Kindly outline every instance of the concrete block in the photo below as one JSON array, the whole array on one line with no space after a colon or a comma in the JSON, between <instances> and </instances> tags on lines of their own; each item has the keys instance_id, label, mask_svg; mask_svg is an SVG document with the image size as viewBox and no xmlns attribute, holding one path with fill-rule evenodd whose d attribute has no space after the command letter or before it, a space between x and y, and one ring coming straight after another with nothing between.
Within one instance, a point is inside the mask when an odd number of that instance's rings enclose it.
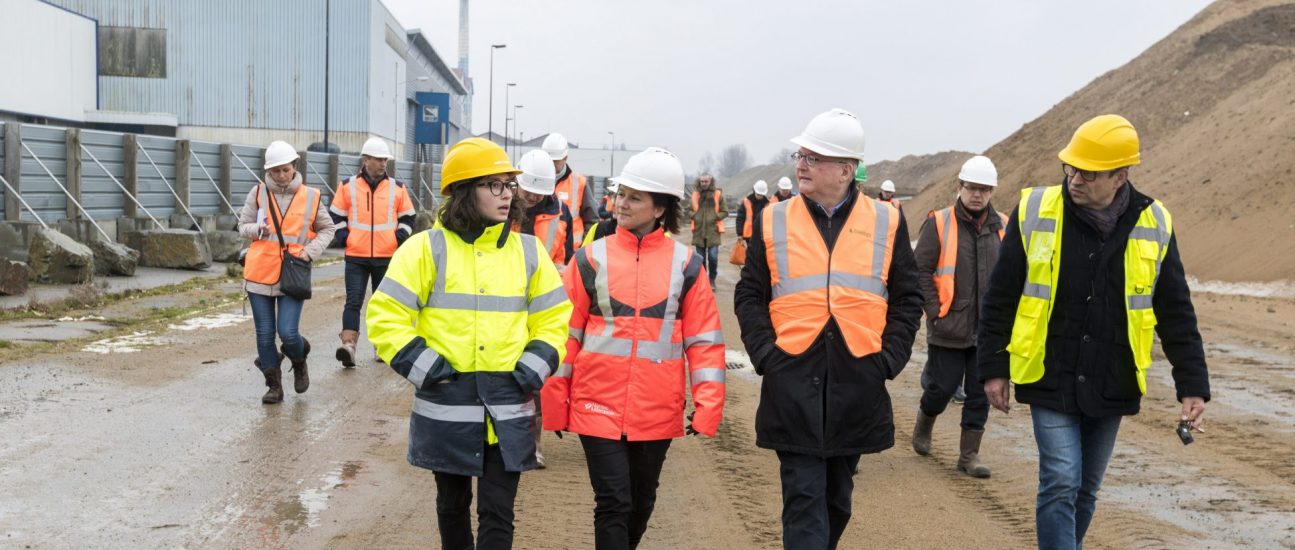
<instances>
[{"instance_id":1,"label":"concrete block","mask_svg":"<svg viewBox=\"0 0 1295 550\"><path fill-rule=\"evenodd\" d=\"M74 284L86 283L93 280L94 255L90 248L75 241L70 237L56 230L42 228L35 233L29 249L29 265L33 279L40 282Z\"/></svg>"},{"instance_id":2,"label":"concrete block","mask_svg":"<svg viewBox=\"0 0 1295 550\"><path fill-rule=\"evenodd\" d=\"M94 254L95 272L101 275L112 275L133 276L139 260L140 254L137 250L115 242L106 242L101 239L92 239L89 244Z\"/></svg>"},{"instance_id":3,"label":"concrete block","mask_svg":"<svg viewBox=\"0 0 1295 550\"><path fill-rule=\"evenodd\" d=\"M179 229L166 230L145 230L128 233L125 241L127 245L140 252L139 266L187 269L205 269L212 264L212 255L205 235L197 232Z\"/></svg>"},{"instance_id":4,"label":"concrete block","mask_svg":"<svg viewBox=\"0 0 1295 550\"><path fill-rule=\"evenodd\" d=\"M31 270L25 262L0 259L0 294L11 295L20 295L26 293L31 275Z\"/></svg>"},{"instance_id":5,"label":"concrete block","mask_svg":"<svg viewBox=\"0 0 1295 550\"><path fill-rule=\"evenodd\" d=\"M213 261L222 262L236 262L239 252L248 246L249 242L245 239L236 231L221 231L210 231L206 235Z\"/></svg>"}]
</instances>

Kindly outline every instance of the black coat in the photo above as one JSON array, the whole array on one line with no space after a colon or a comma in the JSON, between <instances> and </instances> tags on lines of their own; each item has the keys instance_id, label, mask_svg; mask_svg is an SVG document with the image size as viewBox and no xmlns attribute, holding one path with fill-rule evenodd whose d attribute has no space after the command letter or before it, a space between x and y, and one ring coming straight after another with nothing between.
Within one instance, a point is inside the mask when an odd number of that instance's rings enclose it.
<instances>
[{"instance_id":1,"label":"black coat","mask_svg":"<svg viewBox=\"0 0 1295 550\"><path fill-rule=\"evenodd\" d=\"M1060 271L1054 305L1048 327L1043 377L1034 383L1015 386L1017 401L1066 413L1099 417L1137 414L1142 397L1136 380L1134 360L1128 337L1124 287L1123 258L1128 238L1141 212L1152 204L1152 199L1131 188L1128 207L1108 239L1074 213L1076 207L1065 189ZM1172 234L1153 297L1157 333L1172 368L1178 399L1191 396L1209 399L1210 393L1203 346L1175 238ZM1006 350L1027 272L1027 263L1019 231L1019 207L1013 211L982 308L978 354L981 380L1010 377L1010 355Z\"/></svg>"},{"instance_id":2,"label":"black coat","mask_svg":"<svg viewBox=\"0 0 1295 550\"><path fill-rule=\"evenodd\" d=\"M762 231L762 218L756 218L745 264L735 290L735 309L742 333L742 339L757 373L764 375L756 421L758 447L827 457L879 452L894 445L893 408L884 383L900 373L908 361L922 311L921 299L906 222L900 218L888 278L889 304L880 352L857 359L850 354L834 321L830 321L814 343L800 356L790 356L775 345L776 336L770 318L771 284ZM830 220L822 210L806 198L812 216L830 251L856 200L872 200L851 189L849 198Z\"/></svg>"},{"instance_id":3,"label":"black coat","mask_svg":"<svg viewBox=\"0 0 1295 550\"><path fill-rule=\"evenodd\" d=\"M770 199L766 196L757 195L753 192L745 197L745 201L750 201L752 206L752 212L753 222L760 217L763 209L770 204ZM738 237L742 238L742 230L746 221L747 214L745 202L738 207L735 227Z\"/></svg>"}]
</instances>

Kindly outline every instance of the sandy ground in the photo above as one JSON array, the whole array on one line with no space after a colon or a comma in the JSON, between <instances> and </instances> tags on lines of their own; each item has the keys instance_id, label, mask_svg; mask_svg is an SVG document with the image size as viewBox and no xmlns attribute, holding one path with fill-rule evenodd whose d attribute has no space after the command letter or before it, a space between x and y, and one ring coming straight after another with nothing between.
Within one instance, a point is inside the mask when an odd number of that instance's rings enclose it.
<instances>
[{"instance_id":1,"label":"sandy ground","mask_svg":"<svg viewBox=\"0 0 1295 550\"><path fill-rule=\"evenodd\" d=\"M343 294L340 279L324 279L306 308L302 330L315 345L311 389L276 406L261 406L262 381L250 363L255 355L251 322L229 306L200 315L211 323L195 331L161 326L132 353L98 354L66 346L0 366L0 547L203 548L408 548L437 546L433 476L404 462L411 391L405 381L372 359L372 348L364 344L360 368L344 371L331 360ZM1173 434L1177 411L1167 364L1158 356L1141 415L1125 420L1089 539L1088 548L1295 548L1295 339L1295 300L1200 294L1195 297L1209 352L1215 399L1207 408L1207 433L1185 448ZM1037 467L1027 408L1018 405L1009 416L993 412L982 454L995 474L982 482L955 473L958 406L952 406L937 424L934 455L920 458L908 448L925 345L920 334L913 360L891 386L897 425L897 447L863 459L854 496L854 516L841 548L1028 548L1034 545L1032 516ZM780 547L780 498L776 455L753 444L759 378L740 367L729 376L727 414L716 439L676 439L664 469L657 509L642 548L764 549ZM517 503L516 547L530 549L592 548L592 495L578 440L544 435L549 469L523 474ZM744 360L731 302L736 268L721 269L718 298L734 368Z\"/></svg>"}]
</instances>

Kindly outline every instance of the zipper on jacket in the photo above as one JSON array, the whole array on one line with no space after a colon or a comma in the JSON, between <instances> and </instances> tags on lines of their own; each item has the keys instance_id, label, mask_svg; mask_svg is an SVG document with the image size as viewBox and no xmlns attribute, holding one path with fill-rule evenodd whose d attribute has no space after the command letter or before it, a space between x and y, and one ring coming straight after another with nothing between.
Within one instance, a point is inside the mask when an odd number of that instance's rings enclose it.
<instances>
[{"instance_id":1,"label":"zipper on jacket","mask_svg":"<svg viewBox=\"0 0 1295 550\"><path fill-rule=\"evenodd\" d=\"M641 262L642 238L636 239L635 276L635 284L634 288L636 293L634 307L633 327L634 331L631 334L636 331L640 322L640 310L638 306L641 301L637 293L641 291L640 279L641 273ZM635 360L638 356L638 344L636 340L633 344L633 348L630 359L627 363L629 367L629 378L633 377ZM630 402L629 397L629 384L627 379L625 390L625 407L626 413L625 418L628 419L628 411ZM622 423L622 435L627 436L626 424ZM610 281L609 283L608 293L610 302ZM608 260L610 264L610 252Z\"/></svg>"},{"instance_id":2,"label":"zipper on jacket","mask_svg":"<svg viewBox=\"0 0 1295 550\"><path fill-rule=\"evenodd\" d=\"M378 225L373 214L374 206L373 201L376 194L376 188L370 184L370 188L368 198L368 209L370 225L370 252L369 257L371 258L375 256L375 251L376 247L375 242L375 232L374 228Z\"/></svg>"}]
</instances>

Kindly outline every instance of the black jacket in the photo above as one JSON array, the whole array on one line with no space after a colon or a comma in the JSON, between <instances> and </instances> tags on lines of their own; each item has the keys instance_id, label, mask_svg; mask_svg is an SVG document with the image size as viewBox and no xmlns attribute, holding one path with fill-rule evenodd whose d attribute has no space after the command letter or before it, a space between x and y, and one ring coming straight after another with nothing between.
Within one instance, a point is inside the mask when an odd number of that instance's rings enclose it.
<instances>
[{"instance_id":1,"label":"black jacket","mask_svg":"<svg viewBox=\"0 0 1295 550\"><path fill-rule=\"evenodd\" d=\"M1136 380L1134 360L1128 339L1123 266L1127 240L1141 212L1154 201L1131 187L1128 209L1119 219L1109 239L1102 240L1098 231L1076 215L1067 187L1063 192L1065 203L1062 226L1061 264L1054 305L1048 326L1043 377L1037 382L1016 386L1017 401L1066 413L1099 417L1137 414L1142 397ZM1171 236L1153 297L1157 333L1172 368L1178 399L1190 396L1210 399L1209 384L1203 346L1175 238ZM1019 227L1019 207L1013 211L987 293L982 303L978 355L981 380L1010 377L1010 355L1006 350L1026 276L1027 264Z\"/></svg>"},{"instance_id":2,"label":"black jacket","mask_svg":"<svg viewBox=\"0 0 1295 550\"><path fill-rule=\"evenodd\" d=\"M753 192L745 197L745 200L750 202L752 206L752 223L761 216L762 211L770 202L769 197L758 195ZM742 232L747 216L745 202L738 207L735 229L739 238L742 238ZM755 227L753 224L753 232Z\"/></svg>"},{"instance_id":3,"label":"black jacket","mask_svg":"<svg viewBox=\"0 0 1295 550\"><path fill-rule=\"evenodd\" d=\"M892 405L884 383L898 375L908 361L922 311L920 294L906 222L900 218L888 276L889 304L880 352L856 359L848 351L835 321L831 320L813 344L801 356L789 356L774 344L776 338L768 307L771 300L770 276L761 229L761 218L756 218L746 260L735 290L735 309L742 333L742 339L757 372L764 376L756 421L757 445L764 448L828 457L880 452L894 445ZM841 227L857 200L871 200L851 188L847 201L830 219L818 206L806 198L811 215L831 251Z\"/></svg>"},{"instance_id":4,"label":"black jacket","mask_svg":"<svg viewBox=\"0 0 1295 550\"><path fill-rule=\"evenodd\" d=\"M955 200L953 217L958 231L957 260L955 267L953 300L945 316L939 317L940 303L934 280L934 273L938 267L941 245L934 217L928 216L920 229L914 254L919 277L919 285L924 297L928 344L947 348L966 349L976 345L976 330L980 302L985 293L993 267L999 252L1000 243L999 232L1003 225L998 213L991 204L985 207L985 220L978 228L960 201Z\"/></svg>"}]
</instances>

